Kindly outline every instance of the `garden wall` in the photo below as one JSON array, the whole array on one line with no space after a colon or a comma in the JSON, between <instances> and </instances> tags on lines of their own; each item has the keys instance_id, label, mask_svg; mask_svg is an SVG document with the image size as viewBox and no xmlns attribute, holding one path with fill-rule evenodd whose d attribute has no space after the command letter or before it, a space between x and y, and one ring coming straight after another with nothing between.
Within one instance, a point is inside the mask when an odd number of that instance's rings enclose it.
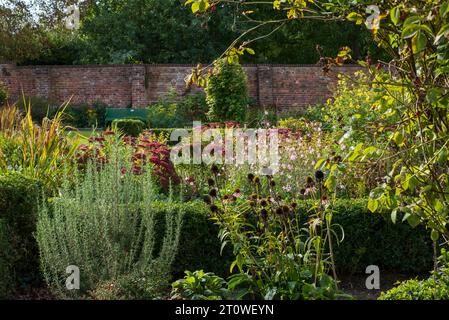
<instances>
[{"instance_id":1,"label":"garden wall","mask_svg":"<svg viewBox=\"0 0 449 320\"><path fill-rule=\"evenodd\" d=\"M185 76L191 72L193 65L104 65L48 66L16 66L12 64L0 64L0 80L8 87L11 97L16 98L20 97L23 93L27 96L39 96L47 99L53 103L61 103L70 99L73 104L101 102L111 106L122 107L144 107L151 103L156 101L165 94L173 87L181 94L187 93L184 80ZM324 102L331 96L332 88L336 81L338 73L350 74L357 70L358 66L346 66L336 68L327 75L323 74L321 67L314 65L245 65L244 68L248 76L248 84L250 95L259 106L274 106L280 108L299 108Z\"/></svg>"}]
</instances>

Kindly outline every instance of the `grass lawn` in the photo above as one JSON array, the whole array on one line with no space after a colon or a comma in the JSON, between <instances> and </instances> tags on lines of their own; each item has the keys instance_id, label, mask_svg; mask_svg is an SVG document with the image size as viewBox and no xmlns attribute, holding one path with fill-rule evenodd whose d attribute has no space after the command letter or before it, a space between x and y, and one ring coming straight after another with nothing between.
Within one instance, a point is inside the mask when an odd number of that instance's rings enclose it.
<instances>
[{"instance_id":1,"label":"grass lawn","mask_svg":"<svg viewBox=\"0 0 449 320\"><path fill-rule=\"evenodd\" d=\"M98 132L96 133L103 131L100 129L79 129L77 130L69 131L67 132L67 136L75 141L78 137L79 139L79 144L87 143L89 138L90 137L91 137L93 133Z\"/></svg>"}]
</instances>

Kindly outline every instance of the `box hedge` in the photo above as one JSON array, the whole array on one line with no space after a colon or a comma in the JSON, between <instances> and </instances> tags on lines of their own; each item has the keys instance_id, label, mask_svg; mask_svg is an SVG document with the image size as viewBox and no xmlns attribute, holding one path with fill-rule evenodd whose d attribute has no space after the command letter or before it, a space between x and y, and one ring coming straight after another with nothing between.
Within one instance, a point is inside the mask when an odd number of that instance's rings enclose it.
<instances>
[{"instance_id":1,"label":"box hedge","mask_svg":"<svg viewBox=\"0 0 449 320\"><path fill-rule=\"evenodd\" d=\"M112 122L112 129L115 131L119 131L124 133L125 135L135 137L139 136L143 131L146 125L145 124L142 120L128 118L130 119L117 119Z\"/></svg>"},{"instance_id":2,"label":"box hedge","mask_svg":"<svg viewBox=\"0 0 449 320\"><path fill-rule=\"evenodd\" d=\"M11 251L10 246L8 241L8 237L5 220L0 219L0 299L7 298L12 290L12 285L13 287L11 276L11 271L8 262L10 259Z\"/></svg>"},{"instance_id":3,"label":"box hedge","mask_svg":"<svg viewBox=\"0 0 449 320\"><path fill-rule=\"evenodd\" d=\"M11 172L4 174L0 174L0 219L2 222L0 233L0 237L8 235L0 244L2 252L2 262L0 267L10 271L6 274L0 272L0 283L13 281L15 286L19 285L24 286L32 284L40 280L37 244L34 237L36 226L37 209L38 201L42 191L41 183L34 179L15 172ZM8 255L4 253L8 251Z\"/></svg>"},{"instance_id":4,"label":"box hedge","mask_svg":"<svg viewBox=\"0 0 449 320\"><path fill-rule=\"evenodd\" d=\"M345 232L345 240L335 248L335 260L340 273L364 273L367 266L376 264L382 270L409 273L420 273L427 272L432 269L432 246L429 234L426 230L420 227L413 229L406 223L393 224L387 213L381 214L372 214L367 209L367 200L338 200L334 206L334 223L341 225ZM183 210L185 214L182 235L179 250L174 266L174 273L179 274L186 270L193 270L202 269L206 271L224 275L228 272L232 255L229 246L224 256L220 256L220 245L217 228L210 219L207 209L202 202L178 203L168 206L163 203L156 204L159 214L170 214L170 210ZM303 222L307 220L308 210L313 204L307 201L301 201L297 206Z\"/></svg>"},{"instance_id":5,"label":"box hedge","mask_svg":"<svg viewBox=\"0 0 449 320\"><path fill-rule=\"evenodd\" d=\"M383 271L387 270L408 273L418 273L431 271L433 264L432 244L429 233L422 227L413 228L407 223L392 223L389 212L372 214L367 208L367 200L363 199L356 200L338 200L333 207L335 212L333 222L342 226L345 233L344 241L339 245L335 247L335 258L337 267L341 272L358 273L364 273L367 266L376 264ZM301 215L306 215L313 202L303 201L298 204Z\"/></svg>"},{"instance_id":6,"label":"box hedge","mask_svg":"<svg viewBox=\"0 0 449 320\"><path fill-rule=\"evenodd\" d=\"M173 267L173 272L175 276L183 276L185 270L194 270L203 269L218 274L225 275L228 271L229 267L233 260L233 258L230 247L225 249L222 256L220 250L221 245L218 238L218 227L214 225L210 218L208 209L202 202L194 201L195 202L178 203L154 202L154 209L157 215L159 215L158 224L160 228L164 227L162 216L180 212L183 213L183 222L178 251ZM163 235L163 229L159 232Z\"/></svg>"}]
</instances>

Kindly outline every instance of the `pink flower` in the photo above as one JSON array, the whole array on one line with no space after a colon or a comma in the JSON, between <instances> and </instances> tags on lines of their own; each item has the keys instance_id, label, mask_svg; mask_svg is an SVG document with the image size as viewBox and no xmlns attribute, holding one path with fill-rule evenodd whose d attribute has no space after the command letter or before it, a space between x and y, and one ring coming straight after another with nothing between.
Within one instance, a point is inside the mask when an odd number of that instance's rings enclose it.
<instances>
[{"instance_id":1,"label":"pink flower","mask_svg":"<svg viewBox=\"0 0 449 320\"><path fill-rule=\"evenodd\" d=\"M82 151L88 151L89 149L90 148L86 145L84 144L80 144L82 145L79 145L78 149Z\"/></svg>"},{"instance_id":2,"label":"pink flower","mask_svg":"<svg viewBox=\"0 0 449 320\"><path fill-rule=\"evenodd\" d=\"M157 164L161 162L160 161L159 157L155 156L154 156L150 158L150 162Z\"/></svg>"}]
</instances>

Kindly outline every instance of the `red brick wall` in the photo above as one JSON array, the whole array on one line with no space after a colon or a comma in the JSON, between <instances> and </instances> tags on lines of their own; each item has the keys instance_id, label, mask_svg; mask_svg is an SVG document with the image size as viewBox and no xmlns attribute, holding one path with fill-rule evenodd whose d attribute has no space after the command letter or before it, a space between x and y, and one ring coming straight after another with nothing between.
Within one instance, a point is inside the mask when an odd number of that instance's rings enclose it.
<instances>
[{"instance_id":1,"label":"red brick wall","mask_svg":"<svg viewBox=\"0 0 449 320\"><path fill-rule=\"evenodd\" d=\"M0 65L0 81L6 84L12 97L17 98L21 96L22 92L27 96L38 96L46 98L53 103L62 103L70 99L73 104L101 102L111 106L122 107L130 106L137 107L144 107L165 95L173 87L180 95L186 92L184 79L191 71L193 65L97 65L75 66L23 66L19 67L9 64ZM262 106L275 106L279 108L297 108L321 103L332 96L332 88L336 81L338 73L351 73L359 69L354 66L338 67L325 76L320 67L311 65L244 65L248 78L248 87L250 95Z\"/></svg>"}]
</instances>

